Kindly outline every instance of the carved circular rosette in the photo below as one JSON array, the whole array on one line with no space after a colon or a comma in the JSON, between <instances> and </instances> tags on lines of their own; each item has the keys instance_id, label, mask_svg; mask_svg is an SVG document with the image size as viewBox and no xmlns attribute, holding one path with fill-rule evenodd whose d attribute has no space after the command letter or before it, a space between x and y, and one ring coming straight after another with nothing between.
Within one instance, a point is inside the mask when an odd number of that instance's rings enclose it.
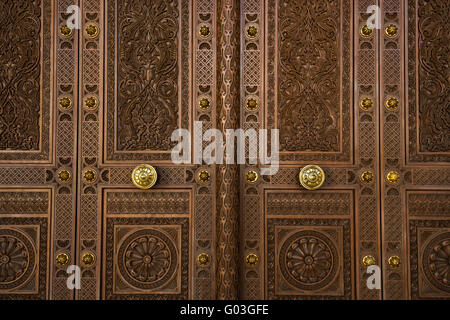
<instances>
[{"instance_id":1,"label":"carved circular rosette","mask_svg":"<svg viewBox=\"0 0 450 320\"><path fill-rule=\"evenodd\" d=\"M132 178L133 184L137 187L141 189L148 189L154 186L157 180L157 173L154 167L150 165L146 164L143 164L138 166L133 170L132 174Z\"/></svg>"},{"instance_id":2,"label":"carved circular rosette","mask_svg":"<svg viewBox=\"0 0 450 320\"><path fill-rule=\"evenodd\" d=\"M33 245L26 235L18 231L11 229L0 229L0 290L5 290L14 288L19 286L29 279L34 270L36 253Z\"/></svg>"},{"instance_id":3,"label":"carved circular rosette","mask_svg":"<svg viewBox=\"0 0 450 320\"><path fill-rule=\"evenodd\" d=\"M292 286L305 290L317 290L325 287L331 283L336 277L338 270L338 252L336 246L330 238L323 233L312 230L304 230L295 233L286 239L281 246L279 257L279 263L282 275Z\"/></svg>"},{"instance_id":4,"label":"carved circular rosette","mask_svg":"<svg viewBox=\"0 0 450 320\"><path fill-rule=\"evenodd\" d=\"M163 233L154 229L145 229L133 233L127 236L121 244L118 251L118 267L121 274L125 280L134 287L146 290L153 289L161 286L168 282L173 276L176 271L178 263L177 251L173 242Z\"/></svg>"},{"instance_id":5,"label":"carved circular rosette","mask_svg":"<svg viewBox=\"0 0 450 320\"><path fill-rule=\"evenodd\" d=\"M314 190L320 188L323 184L325 180L325 174L324 172L319 166L315 165L308 165L304 167L303 167L299 174L299 180L302 186L307 189L310 190Z\"/></svg>"},{"instance_id":6,"label":"carved circular rosette","mask_svg":"<svg viewBox=\"0 0 450 320\"><path fill-rule=\"evenodd\" d=\"M446 292L450 293L450 232L444 232L431 239L425 247L422 258L424 274L431 284L432 284L437 288Z\"/></svg>"}]
</instances>

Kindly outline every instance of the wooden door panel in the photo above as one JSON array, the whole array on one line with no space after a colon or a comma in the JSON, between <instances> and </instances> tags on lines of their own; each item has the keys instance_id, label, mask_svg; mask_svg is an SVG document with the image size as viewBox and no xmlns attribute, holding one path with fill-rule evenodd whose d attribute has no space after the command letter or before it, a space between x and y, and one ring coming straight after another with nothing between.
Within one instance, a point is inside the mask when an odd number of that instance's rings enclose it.
<instances>
[{"instance_id":1,"label":"wooden door panel","mask_svg":"<svg viewBox=\"0 0 450 320\"><path fill-rule=\"evenodd\" d=\"M23 2L3 1L0 9L1 35L0 110L0 230L3 248L10 248L2 253L2 271L0 277L0 299L73 299L73 292L66 287L67 276L65 271L68 265L73 264L75 255L74 229L76 189L73 177L76 170L76 161L74 157L76 145L75 125L77 117L76 107L77 97L76 67L77 37L72 31L65 28L64 9L56 2L44 0Z\"/></svg>"},{"instance_id":2,"label":"wooden door panel","mask_svg":"<svg viewBox=\"0 0 450 320\"><path fill-rule=\"evenodd\" d=\"M448 53L448 42L443 31L448 29L448 18L449 9L447 1L412 1L383 1L383 32L381 68L382 100L381 110L382 142L382 170L385 181L382 185L383 213L383 243L384 297L388 299L405 299L450 298L448 282L448 253L450 200L449 194L450 172L448 165L449 155L448 94L449 90L448 71ZM400 257L400 266L389 265L389 257ZM399 173L398 179L387 179L390 172Z\"/></svg>"},{"instance_id":3,"label":"wooden door panel","mask_svg":"<svg viewBox=\"0 0 450 320\"><path fill-rule=\"evenodd\" d=\"M197 164L175 165L171 159L171 150L178 143L170 141L174 129L187 129L192 132L193 120L201 120L205 129L215 127L216 74L215 69L216 45L216 11L214 2L169 1L85 0L84 5L83 36L81 40L83 74L80 78L82 107L80 123L79 176L79 260L83 277L81 289L77 293L78 299L211 299L215 297L215 196L215 169ZM156 167L158 179L153 189L142 191L133 185L131 175L134 168L144 162ZM94 255L95 261L91 266L82 262L85 255ZM136 258L140 251L150 250L154 246L159 250ZM200 99L207 99L208 105L202 109L199 104ZM206 263L197 261L199 254L207 257ZM137 266L146 266L145 272Z\"/></svg>"},{"instance_id":4,"label":"wooden door panel","mask_svg":"<svg viewBox=\"0 0 450 320\"><path fill-rule=\"evenodd\" d=\"M374 106L377 101L377 34L373 33L364 38L360 32L367 19L365 1L342 1L306 2L290 1L244 1L241 10L242 35L241 40L241 60L243 73L241 87L241 127L246 128L280 129L280 167L278 173L271 176L262 176L255 181L246 178L249 171L260 173L258 166L247 165L241 173L241 244L242 252L241 293L243 298L298 299L328 298L333 299L380 299L380 290L368 290L366 268L361 262L364 256L371 255L379 262L380 257L378 206L378 115ZM316 266L316 276L295 279L295 270L290 269L289 250L299 243L320 243L329 264ZM306 191L299 183L298 176L301 168L308 164L319 164L325 172L325 182L319 191ZM260 258L256 267L244 262L251 253ZM370 99L372 108L358 108L363 99ZM363 183L362 175L370 171L371 180ZM257 102L259 108L250 108L253 100Z\"/></svg>"}]
</instances>

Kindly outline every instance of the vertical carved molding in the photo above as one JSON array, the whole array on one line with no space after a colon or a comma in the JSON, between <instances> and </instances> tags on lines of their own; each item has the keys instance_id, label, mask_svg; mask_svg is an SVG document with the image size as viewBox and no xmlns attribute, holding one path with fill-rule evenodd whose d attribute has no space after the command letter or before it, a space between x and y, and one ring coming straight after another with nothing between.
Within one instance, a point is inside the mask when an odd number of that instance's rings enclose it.
<instances>
[{"instance_id":1,"label":"vertical carved molding","mask_svg":"<svg viewBox=\"0 0 450 320\"><path fill-rule=\"evenodd\" d=\"M225 135L227 129L236 129L239 123L240 82L239 77L240 64L239 49L240 40L239 31L239 0L219 0L217 4L217 15L218 19L217 26L217 76L218 86L217 109L217 128ZM217 299L237 299L238 291L238 231L239 195L239 170L237 165L222 164L217 166L217 288Z\"/></svg>"}]
</instances>

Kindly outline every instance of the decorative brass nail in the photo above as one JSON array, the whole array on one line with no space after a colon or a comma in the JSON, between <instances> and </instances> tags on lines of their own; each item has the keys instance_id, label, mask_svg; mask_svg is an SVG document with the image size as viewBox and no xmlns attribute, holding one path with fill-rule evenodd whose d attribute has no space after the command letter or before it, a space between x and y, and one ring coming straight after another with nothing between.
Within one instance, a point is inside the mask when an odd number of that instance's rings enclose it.
<instances>
[{"instance_id":1,"label":"decorative brass nail","mask_svg":"<svg viewBox=\"0 0 450 320\"><path fill-rule=\"evenodd\" d=\"M138 166L133 170L132 174L132 178L133 184L137 187L141 189L148 189L154 186L157 180L157 173L154 167L150 165L146 164L143 164Z\"/></svg>"},{"instance_id":2,"label":"decorative brass nail","mask_svg":"<svg viewBox=\"0 0 450 320\"><path fill-rule=\"evenodd\" d=\"M68 97L64 97L59 100L59 105L61 109L66 110L70 110L72 106L72 100Z\"/></svg>"},{"instance_id":3,"label":"decorative brass nail","mask_svg":"<svg viewBox=\"0 0 450 320\"><path fill-rule=\"evenodd\" d=\"M363 257L362 261L363 265L367 267L373 265L377 264L376 263L376 261L374 257L370 255L367 255Z\"/></svg>"},{"instance_id":4,"label":"decorative brass nail","mask_svg":"<svg viewBox=\"0 0 450 320\"><path fill-rule=\"evenodd\" d=\"M247 29L247 36L250 38L256 38L258 34L258 30L256 26L249 26Z\"/></svg>"},{"instance_id":5,"label":"decorative brass nail","mask_svg":"<svg viewBox=\"0 0 450 320\"><path fill-rule=\"evenodd\" d=\"M397 184L399 182L400 178L400 174L398 172L394 171L391 171L387 173L386 178L387 181L392 184Z\"/></svg>"},{"instance_id":6,"label":"decorative brass nail","mask_svg":"<svg viewBox=\"0 0 450 320\"><path fill-rule=\"evenodd\" d=\"M73 30L66 25L64 25L60 27L60 31L61 35L67 38L71 36L73 32Z\"/></svg>"},{"instance_id":7,"label":"decorative brass nail","mask_svg":"<svg viewBox=\"0 0 450 320\"><path fill-rule=\"evenodd\" d=\"M94 264L96 259L94 254L91 252L85 252L82 256L81 260L83 264L87 267L89 267L93 265Z\"/></svg>"},{"instance_id":8,"label":"decorative brass nail","mask_svg":"<svg viewBox=\"0 0 450 320\"><path fill-rule=\"evenodd\" d=\"M199 32L200 36L204 38L208 38L211 34L210 28L208 26L204 25L200 27Z\"/></svg>"},{"instance_id":9,"label":"decorative brass nail","mask_svg":"<svg viewBox=\"0 0 450 320\"><path fill-rule=\"evenodd\" d=\"M391 268L396 268L400 266L401 261L399 256L391 256L390 258L389 256L388 263Z\"/></svg>"},{"instance_id":10,"label":"decorative brass nail","mask_svg":"<svg viewBox=\"0 0 450 320\"><path fill-rule=\"evenodd\" d=\"M205 170L203 170L198 173L198 178L200 182L205 183L209 182L210 180L211 175L210 175L209 171Z\"/></svg>"},{"instance_id":11,"label":"decorative brass nail","mask_svg":"<svg viewBox=\"0 0 450 320\"><path fill-rule=\"evenodd\" d=\"M249 171L248 171L246 175L246 178L248 182L253 183L257 181L258 179L258 175L256 171L251 171L253 170Z\"/></svg>"},{"instance_id":12,"label":"decorative brass nail","mask_svg":"<svg viewBox=\"0 0 450 320\"><path fill-rule=\"evenodd\" d=\"M360 32L361 36L365 38L369 38L373 33L373 29L369 27L366 25L365 25L361 27Z\"/></svg>"},{"instance_id":13,"label":"decorative brass nail","mask_svg":"<svg viewBox=\"0 0 450 320\"><path fill-rule=\"evenodd\" d=\"M71 178L71 173L69 171L65 170L62 170L58 172L58 177L61 182L66 183L70 182Z\"/></svg>"},{"instance_id":14,"label":"decorative brass nail","mask_svg":"<svg viewBox=\"0 0 450 320\"><path fill-rule=\"evenodd\" d=\"M83 177L85 182L90 184L95 182L97 178L97 174L95 170L89 169L85 171L84 170Z\"/></svg>"},{"instance_id":15,"label":"decorative brass nail","mask_svg":"<svg viewBox=\"0 0 450 320\"><path fill-rule=\"evenodd\" d=\"M65 253L60 253L56 255L56 259L55 260L57 265L60 266L65 266L69 261L69 256Z\"/></svg>"},{"instance_id":16,"label":"decorative brass nail","mask_svg":"<svg viewBox=\"0 0 450 320\"><path fill-rule=\"evenodd\" d=\"M250 111L254 111L258 109L258 104L257 100L253 98L249 98L246 103L246 108Z\"/></svg>"},{"instance_id":17,"label":"decorative brass nail","mask_svg":"<svg viewBox=\"0 0 450 320\"><path fill-rule=\"evenodd\" d=\"M209 99L205 98L203 98L199 100L199 105L200 109L205 110L209 109L210 105L210 103Z\"/></svg>"},{"instance_id":18,"label":"decorative brass nail","mask_svg":"<svg viewBox=\"0 0 450 320\"><path fill-rule=\"evenodd\" d=\"M368 184L373 182L374 178L374 174L370 171L364 171L361 175L361 181Z\"/></svg>"},{"instance_id":19,"label":"decorative brass nail","mask_svg":"<svg viewBox=\"0 0 450 320\"><path fill-rule=\"evenodd\" d=\"M247 265L251 267L252 267L256 266L259 260L258 256L256 254L252 253L251 253L249 254L248 254L245 260Z\"/></svg>"},{"instance_id":20,"label":"decorative brass nail","mask_svg":"<svg viewBox=\"0 0 450 320\"><path fill-rule=\"evenodd\" d=\"M97 26L93 24L90 24L86 26L86 33L88 37L93 38L97 37L99 33L99 30Z\"/></svg>"},{"instance_id":21,"label":"decorative brass nail","mask_svg":"<svg viewBox=\"0 0 450 320\"><path fill-rule=\"evenodd\" d=\"M85 99L85 101L84 105L86 109L91 110L95 110L97 108L98 104L98 100L94 97L89 97Z\"/></svg>"},{"instance_id":22,"label":"decorative brass nail","mask_svg":"<svg viewBox=\"0 0 450 320\"><path fill-rule=\"evenodd\" d=\"M360 108L365 111L366 111L370 110L373 106L373 100L370 98L366 97L360 101Z\"/></svg>"},{"instance_id":23,"label":"decorative brass nail","mask_svg":"<svg viewBox=\"0 0 450 320\"><path fill-rule=\"evenodd\" d=\"M397 110L399 102L396 98L392 97L390 97L385 101L385 105L386 109L390 111L394 111Z\"/></svg>"},{"instance_id":24,"label":"decorative brass nail","mask_svg":"<svg viewBox=\"0 0 450 320\"><path fill-rule=\"evenodd\" d=\"M203 266L203 267L208 265L210 261L210 256L206 253L202 253L198 255L197 260L198 265Z\"/></svg>"},{"instance_id":25,"label":"decorative brass nail","mask_svg":"<svg viewBox=\"0 0 450 320\"><path fill-rule=\"evenodd\" d=\"M385 33L388 37L393 38L397 36L398 30L397 26L393 24L389 24L385 29Z\"/></svg>"}]
</instances>

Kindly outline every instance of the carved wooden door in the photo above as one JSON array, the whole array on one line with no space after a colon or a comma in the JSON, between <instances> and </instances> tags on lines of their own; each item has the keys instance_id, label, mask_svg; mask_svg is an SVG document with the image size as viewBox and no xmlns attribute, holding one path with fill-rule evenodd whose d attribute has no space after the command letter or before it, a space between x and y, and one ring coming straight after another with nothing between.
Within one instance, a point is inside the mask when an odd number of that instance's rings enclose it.
<instances>
[{"instance_id":1,"label":"carved wooden door","mask_svg":"<svg viewBox=\"0 0 450 320\"><path fill-rule=\"evenodd\" d=\"M377 44L378 36L362 28L367 20L365 1L289 1L285 0L253 1L242 1L242 92L241 127L279 129L280 143L280 168L277 174L257 177L252 172L260 173L258 167L246 166L241 182L242 189L241 250L241 294L244 299L381 299L380 290L369 290L366 285L366 266L361 262L371 263L370 257L378 261L381 255L381 247L378 186L379 182L378 115L376 106L378 99ZM299 170L310 164L321 166L326 182L317 190L307 190L299 184Z\"/></svg>"},{"instance_id":2,"label":"carved wooden door","mask_svg":"<svg viewBox=\"0 0 450 320\"><path fill-rule=\"evenodd\" d=\"M202 120L204 128L215 127L216 68L215 63L216 51L215 36L216 10L213 2L176 0L166 1L86 0L82 2L83 13L83 30L80 42L80 92L81 108L79 132L80 140L78 169L79 201L77 262L82 268L82 282L76 296L81 299L215 299L215 249L213 240L215 229L215 168L198 165L175 165L171 159L171 150L178 143L171 141L172 131L181 128L192 131L195 121ZM140 189L132 183L132 170L142 164L148 164L157 169L157 184L150 190ZM141 183L146 184L145 177L137 175L137 179L145 179Z\"/></svg>"},{"instance_id":3,"label":"carved wooden door","mask_svg":"<svg viewBox=\"0 0 450 320\"><path fill-rule=\"evenodd\" d=\"M380 42L381 57L380 61L381 79L380 111L382 152L381 158L383 181L381 185L383 228L384 299L413 299L450 298L450 169L449 165L450 139L449 108L449 45L448 36L450 8L448 1L441 0L433 1L410 0L406 1L384 1L382 19L384 24L382 38Z\"/></svg>"},{"instance_id":4,"label":"carved wooden door","mask_svg":"<svg viewBox=\"0 0 450 320\"><path fill-rule=\"evenodd\" d=\"M63 266L74 263L75 251L76 155L77 102L78 96L76 54L78 49L77 36L65 28L58 28L63 19L55 1L7 1L0 4L0 159L0 298L5 299L35 299L72 298L74 293L66 288L67 275Z\"/></svg>"},{"instance_id":5,"label":"carved wooden door","mask_svg":"<svg viewBox=\"0 0 450 320\"><path fill-rule=\"evenodd\" d=\"M241 127L246 128L278 128L280 132L280 170L274 176L260 176L260 166L246 166L241 173L241 216L240 293L243 298L294 299L392 299L449 298L449 193L448 56L448 43L445 30L448 26L448 1L283 1L242 1L241 14ZM318 190L305 190L299 182L299 171L309 163L323 167L325 182ZM382 290L368 289L366 268L373 264L379 266L383 272ZM367 25L372 13L365 13L371 4L380 7L381 29L370 29Z\"/></svg>"}]
</instances>

